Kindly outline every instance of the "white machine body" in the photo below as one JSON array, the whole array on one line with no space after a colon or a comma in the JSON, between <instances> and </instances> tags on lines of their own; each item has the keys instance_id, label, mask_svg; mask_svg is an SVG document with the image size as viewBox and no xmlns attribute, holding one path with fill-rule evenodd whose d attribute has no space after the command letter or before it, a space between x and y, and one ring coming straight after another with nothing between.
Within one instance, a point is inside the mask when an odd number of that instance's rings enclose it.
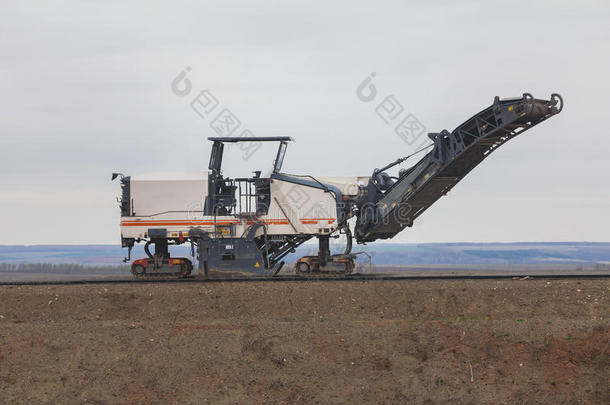
<instances>
[{"instance_id":1,"label":"white machine body","mask_svg":"<svg viewBox=\"0 0 610 405\"><path fill-rule=\"evenodd\" d=\"M214 235L219 228L221 237L227 225L233 225L235 236L240 236L255 222L265 223L268 235L296 235L300 234L325 235L333 233L338 227L338 210L336 197L333 192L276 179L270 179L270 189L271 199L268 214L256 217L238 214L219 216L205 216L203 209L208 191L208 172L192 172L190 173L163 173L134 176L130 178L130 216L121 216L121 234L123 238L144 239L149 238L149 228L166 229L168 238L188 238L191 228L197 228ZM345 198L358 196L360 186L365 185L369 177L319 177L317 181L336 187ZM260 236L263 230L259 229L256 236Z\"/></svg>"}]
</instances>

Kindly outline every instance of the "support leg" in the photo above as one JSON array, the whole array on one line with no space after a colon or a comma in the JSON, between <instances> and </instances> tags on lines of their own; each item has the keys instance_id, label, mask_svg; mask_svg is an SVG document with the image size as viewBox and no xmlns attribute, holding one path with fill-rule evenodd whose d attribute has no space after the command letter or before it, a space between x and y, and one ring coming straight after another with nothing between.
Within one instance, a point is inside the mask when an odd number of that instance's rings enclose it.
<instances>
[{"instance_id":1,"label":"support leg","mask_svg":"<svg viewBox=\"0 0 610 405\"><path fill-rule=\"evenodd\" d=\"M160 258L169 258L169 254L168 243L167 239L162 238L164 239L153 239L152 242L154 243L155 247L155 252L154 256Z\"/></svg>"},{"instance_id":2,"label":"support leg","mask_svg":"<svg viewBox=\"0 0 610 405\"><path fill-rule=\"evenodd\" d=\"M163 263L165 259L169 259L170 256L168 246L168 241L164 237L159 239L151 239L155 246L155 252L154 256L155 268L159 269L163 267Z\"/></svg>"},{"instance_id":3,"label":"support leg","mask_svg":"<svg viewBox=\"0 0 610 405\"><path fill-rule=\"evenodd\" d=\"M330 256L329 237L328 235L323 235L318 237L319 241L319 250L318 254L320 261L320 267L324 267L327 264L329 256Z\"/></svg>"}]
</instances>

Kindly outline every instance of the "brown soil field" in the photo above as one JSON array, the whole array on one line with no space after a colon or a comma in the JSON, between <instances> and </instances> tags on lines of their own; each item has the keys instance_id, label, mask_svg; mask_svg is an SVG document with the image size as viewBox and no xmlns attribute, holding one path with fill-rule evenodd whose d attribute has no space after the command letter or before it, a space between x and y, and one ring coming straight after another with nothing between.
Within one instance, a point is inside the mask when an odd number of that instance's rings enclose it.
<instances>
[{"instance_id":1,"label":"brown soil field","mask_svg":"<svg viewBox=\"0 0 610 405\"><path fill-rule=\"evenodd\" d=\"M464 404L541 403L545 404L610 403L610 309L609 304L610 280L549 281L548 280L370 281L222 283L32 286L0 286L0 404L76 403L111 404L300 404L383 403Z\"/></svg>"}]
</instances>

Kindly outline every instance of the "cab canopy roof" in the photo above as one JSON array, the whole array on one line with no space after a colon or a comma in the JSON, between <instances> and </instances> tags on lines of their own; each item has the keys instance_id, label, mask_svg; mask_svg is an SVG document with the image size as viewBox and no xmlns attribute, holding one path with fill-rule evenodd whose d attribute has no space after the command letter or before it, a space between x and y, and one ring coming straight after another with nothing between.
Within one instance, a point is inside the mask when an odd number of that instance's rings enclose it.
<instances>
[{"instance_id":1,"label":"cab canopy roof","mask_svg":"<svg viewBox=\"0 0 610 405\"><path fill-rule=\"evenodd\" d=\"M216 142L225 142L229 143L244 142L270 142L277 141L282 142L293 141L293 138L286 136L280 136L278 137L209 137L208 140Z\"/></svg>"}]
</instances>

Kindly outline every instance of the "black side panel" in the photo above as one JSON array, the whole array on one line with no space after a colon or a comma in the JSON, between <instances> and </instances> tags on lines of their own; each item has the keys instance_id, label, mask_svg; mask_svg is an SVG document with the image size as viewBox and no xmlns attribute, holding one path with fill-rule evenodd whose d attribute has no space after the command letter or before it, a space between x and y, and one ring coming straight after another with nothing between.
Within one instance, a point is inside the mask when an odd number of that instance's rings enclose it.
<instances>
[{"instance_id":1,"label":"black side panel","mask_svg":"<svg viewBox=\"0 0 610 405\"><path fill-rule=\"evenodd\" d=\"M165 239L167 236L167 229L163 228L149 228L147 232L149 237L152 239Z\"/></svg>"},{"instance_id":2,"label":"black side panel","mask_svg":"<svg viewBox=\"0 0 610 405\"><path fill-rule=\"evenodd\" d=\"M236 272L241 272L265 274L267 270L264 264L263 257L255 241L242 238L226 238L210 239L207 235L197 239L198 249L199 270L211 271Z\"/></svg>"},{"instance_id":3,"label":"black side panel","mask_svg":"<svg viewBox=\"0 0 610 405\"><path fill-rule=\"evenodd\" d=\"M122 194L120 203L121 213L121 217L127 217L131 216L131 204L130 181L130 177L122 177L121 182Z\"/></svg>"}]
</instances>

